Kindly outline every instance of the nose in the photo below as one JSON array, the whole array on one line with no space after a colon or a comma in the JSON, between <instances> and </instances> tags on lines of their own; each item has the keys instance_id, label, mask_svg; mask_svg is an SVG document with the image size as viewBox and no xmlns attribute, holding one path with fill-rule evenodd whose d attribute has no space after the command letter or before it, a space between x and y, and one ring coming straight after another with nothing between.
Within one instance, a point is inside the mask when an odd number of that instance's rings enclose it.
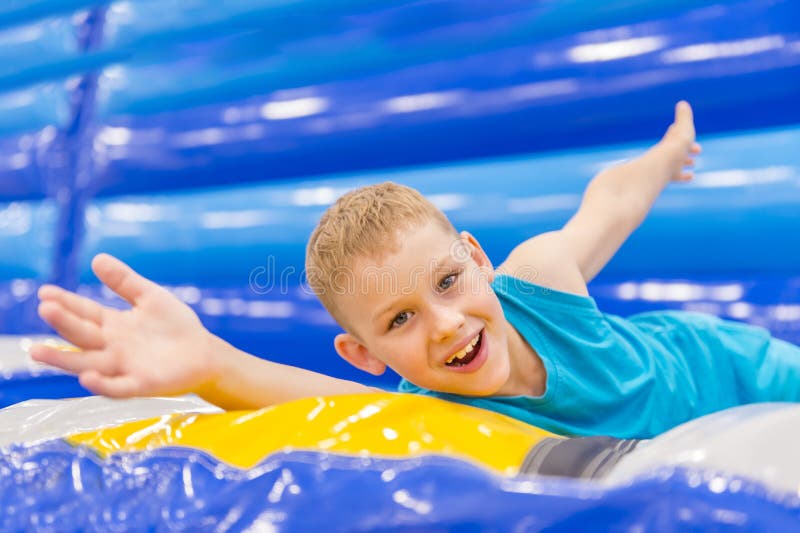
<instances>
[{"instance_id":1,"label":"nose","mask_svg":"<svg viewBox=\"0 0 800 533\"><path fill-rule=\"evenodd\" d=\"M465 323L465 317L461 310L451 305L434 305L432 308L431 335L433 340L438 341L442 341L452 337L458 333Z\"/></svg>"}]
</instances>

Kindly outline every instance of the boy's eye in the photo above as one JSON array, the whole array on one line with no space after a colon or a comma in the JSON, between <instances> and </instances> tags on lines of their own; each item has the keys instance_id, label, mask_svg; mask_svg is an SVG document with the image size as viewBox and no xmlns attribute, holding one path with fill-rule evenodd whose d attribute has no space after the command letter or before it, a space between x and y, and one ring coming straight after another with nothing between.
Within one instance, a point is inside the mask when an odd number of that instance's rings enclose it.
<instances>
[{"instance_id":1,"label":"boy's eye","mask_svg":"<svg viewBox=\"0 0 800 533\"><path fill-rule=\"evenodd\" d=\"M446 290L453 286L456 282L457 274L453 273L446 276L440 281L439 286L440 290Z\"/></svg>"},{"instance_id":2,"label":"boy's eye","mask_svg":"<svg viewBox=\"0 0 800 533\"><path fill-rule=\"evenodd\" d=\"M409 311L402 311L395 316L390 324L390 329L401 326L406 322L407 322L411 315Z\"/></svg>"}]
</instances>

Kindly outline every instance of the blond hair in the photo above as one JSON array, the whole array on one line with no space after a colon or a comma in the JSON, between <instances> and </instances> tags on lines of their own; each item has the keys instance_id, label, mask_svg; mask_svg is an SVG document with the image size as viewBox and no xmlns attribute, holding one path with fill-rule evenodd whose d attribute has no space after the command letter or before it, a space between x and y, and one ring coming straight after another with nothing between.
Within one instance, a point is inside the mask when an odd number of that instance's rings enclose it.
<instances>
[{"instance_id":1,"label":"blond hair","mask_svg":"<svg viewBox=\"0 0 800 533\"><path fill-rule=\"evenodd\" d=\"M358 188L345 194L326 210L310 237L306 252L306 275L309 285L331 315L346 329L350 329L335 301L336 290L335 283L336 275L344 269L352 269L359 258L378 259L385 254L397 250L401 233L424 225L429 222L437 222L448 232L457 233L447 216L417 191L409 187L390 182Z\"/></svg>"}]
</instances>

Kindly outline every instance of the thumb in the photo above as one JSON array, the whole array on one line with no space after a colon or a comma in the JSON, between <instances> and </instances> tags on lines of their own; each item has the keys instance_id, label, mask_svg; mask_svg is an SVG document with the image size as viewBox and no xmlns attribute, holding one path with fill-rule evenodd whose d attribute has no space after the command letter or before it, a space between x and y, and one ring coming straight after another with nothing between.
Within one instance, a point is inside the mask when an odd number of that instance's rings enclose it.
<instances>
[{"instance_id":1,"label":"thumb","mask_svg":"<svg viewBox=\"0 0 800 533\"><path fill-rule=\"evenodd\" d=\"M694 124L693 111L691 106L686 100L680 100L675 107L675 116L674 123L681 128L691 128L690 132L694 132Z\"/></svg>"},{"instance_id":2,"label":"thumb","mask_svg":"<svg viewBox=\"0 0 800 533\"><path fill-rule=\"evenodd\" d=\"M158 285L138 274L126 264L108 254L98 254L92 261L92 269L100 280L109 288L129 303L134 306L138 299L147 292L156 289Z\"/></svg>"},{"instance_id":3,"label":"thumb","mask_svg":"<svg viewBox=\"0 0 800 533\"><path fill-rule=\"evenodd\" d=\"M684 100L680 100L675 106L675 121L678 122L682 120L686 120L693 121L693 112L690 104Z\"/></svg>"}]
</instances>

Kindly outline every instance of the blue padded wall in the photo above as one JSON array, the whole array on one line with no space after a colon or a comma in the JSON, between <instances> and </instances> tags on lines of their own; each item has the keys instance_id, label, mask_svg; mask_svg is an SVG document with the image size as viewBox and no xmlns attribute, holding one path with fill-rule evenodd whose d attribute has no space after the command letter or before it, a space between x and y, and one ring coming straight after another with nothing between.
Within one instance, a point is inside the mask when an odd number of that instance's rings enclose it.
<instances>
[{"instance_id":1,"label":"blue padded wall","mask_svg":"<svg viewBox=\"0 0 800 533\"><path fill-rule=\"evenodd\" d=\"M300 282L305 240L322 211L338 194L357 185L389 179L414 185L437 201L459 227L473 231L497 262L524 237L560 226L577 206L583 186L600 168L641 151L664 132L676 99L692 101L705 151L694 183L671 187L657 203L652 214L591 288L603 309L624 314L660 307L697 309L765 325L784 338L800 342L797 222L800 122L800 6L788 0L590 2L581 0L551 2L369 1L273 3L265 0L104 2L41 0L0 6L0 222L7 224L0 254L0 329L23 334L42 330L32 293L42 281L52 280L118 306L97 284L88 268L93 253L113 252L193 305L207 326L238 346L261 355L349 378L362 379L333 356L330 339L337 328Z\"/></svg>"},{"instance_id":2,"label":"blue padded wall","mask_svg":"<svg viewBox=\"0 0 800 533\"><path fill-rule=\"evenodd\" d=\"M796 123L800 118L796 97L800 84L800 60L790 44L798 39L797 4L748 0L720 4L673 2L612 3L600 11L594 2L498 2L487 8L485 2L349 2L319 11L322 3L303 2L279 9L248 1L226 11L202 3L191 16L182 17L155 1L110 6L104 54L130 58L103 71L99 80L96 189L101 194L169 189L431 163L653 138L660 133L676 98L692 100L704 133Z\"/></svg>"}]
</instances>

